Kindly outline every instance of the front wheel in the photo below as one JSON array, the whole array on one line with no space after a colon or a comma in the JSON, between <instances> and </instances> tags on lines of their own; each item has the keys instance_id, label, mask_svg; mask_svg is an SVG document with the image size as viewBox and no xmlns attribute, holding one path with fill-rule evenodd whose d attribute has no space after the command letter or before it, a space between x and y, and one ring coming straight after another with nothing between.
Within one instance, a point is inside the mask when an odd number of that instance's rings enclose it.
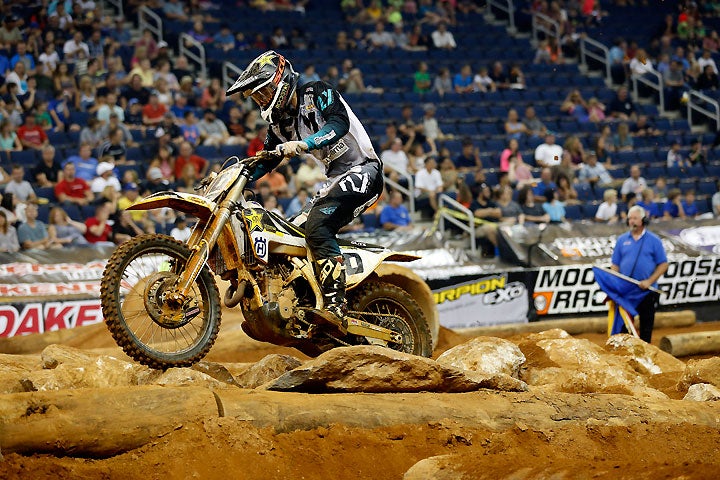
<instances>
[{"instance_id":1,"label":"front wheel","mask_svg":"<svg viewBox=\"0 0 720 480\"><path fill-rule=\"evenodd\" d=\"M219 331L221 311L219 293L213 277L207 266L203 268L193 285L187 299L181 304L166 302L166 295L171 291L184 269L191 252L188 246L168 236L151 234L136 237L118 247L111 256L104 271L101 286L101 302L106 324L114 339L126 354L140 363L156 369L190 366L204 357L213 345Z\"/></svg>"},{"instance_id":2,"label":"front wheel","mask_svg":"<svg viewBox=\"0 0 720 480\"><path fill-rule=\"evenodd\" d=\"M409 293L397 286L380 281L371 281L356 288L349 292L349 309L360 313L361 319L401 334L402 342L397 344L389 343L385 346L406 353L427 357L432 354L432 339L427 321L422 310ZM365 337L349 336L352 344L360 344L375 343Z\"/></svg>"}]
</instances>

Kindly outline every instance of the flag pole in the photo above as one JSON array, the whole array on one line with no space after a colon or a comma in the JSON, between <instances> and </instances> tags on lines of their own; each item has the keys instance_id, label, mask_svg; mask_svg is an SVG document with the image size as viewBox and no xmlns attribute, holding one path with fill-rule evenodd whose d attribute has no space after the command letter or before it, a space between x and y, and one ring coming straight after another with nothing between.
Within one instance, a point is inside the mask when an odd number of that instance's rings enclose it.
<instances>
[{"instance_id":1,"label":"flag pole","mask_svg":"<svg viewBox=\"0 0 720 480\"><path fill-rule=\"evenodd\" d=\"M597 267L620 278L627 281L639 286L640 281L620 273L607 267ZM662 295L667 293L655 287L649 286L648 290Z\"/></svg>"}]
</instances>

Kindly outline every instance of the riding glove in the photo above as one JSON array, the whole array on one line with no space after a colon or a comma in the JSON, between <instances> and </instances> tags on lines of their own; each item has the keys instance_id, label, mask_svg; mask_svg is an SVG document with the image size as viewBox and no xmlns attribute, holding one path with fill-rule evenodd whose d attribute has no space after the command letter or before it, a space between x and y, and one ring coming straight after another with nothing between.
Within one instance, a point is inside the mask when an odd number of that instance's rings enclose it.
<instances>
[{"instance_id":1,"label":"riding glove","mask_svg":"<svg viewBox=\"0 0 720 480\"><path fill-rule=\"evenodd\" d=\"M292 157L300 154L308 150L308 146L306 142L302 141L289 141L284 143L280 144L276 147L276 152L286 157Z\"/></svg>"}]
</instances>

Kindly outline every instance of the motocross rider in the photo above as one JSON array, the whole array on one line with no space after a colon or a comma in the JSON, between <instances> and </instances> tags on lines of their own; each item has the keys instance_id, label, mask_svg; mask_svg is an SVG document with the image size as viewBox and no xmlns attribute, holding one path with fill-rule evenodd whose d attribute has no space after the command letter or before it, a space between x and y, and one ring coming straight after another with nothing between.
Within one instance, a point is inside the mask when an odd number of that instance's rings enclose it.
<instances>
[{"instance_id":1,"label":"motocross rider","mask_svg":"<svg viewBox=\"0 0 720 480\"><path fill-rule=\"evenodd\" d=\"M384 188L383 169L380 161L363 126L335 88L322 80L298 86L299 75L285 57L273 51L267 51L253 60L227 92L228 96L241 92L244 98L251 97L260 108L262 118L270 124L264 147L268 151L276 150L285 160L308 151L324 168L328 180L314 198L305 223L306 242L323 294L325 312L315 312L346 334L347 327L345 294L346 282L345 266L336 236L339 230L377 201ZM280 159L259 164L251 180L256 180L279 165Z\"/></svg>"}]
</instances>

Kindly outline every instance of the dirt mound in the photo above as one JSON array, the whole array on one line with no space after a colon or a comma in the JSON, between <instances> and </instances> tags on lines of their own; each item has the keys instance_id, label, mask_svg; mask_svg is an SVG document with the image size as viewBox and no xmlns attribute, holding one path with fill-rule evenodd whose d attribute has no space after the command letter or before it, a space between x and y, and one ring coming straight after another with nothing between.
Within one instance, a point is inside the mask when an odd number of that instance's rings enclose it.
<instances>
[{"instance_id":1,"label":"dirt mound","mask_svg":"<svg viewBox=\"0 0 720 480\"><path fill-rule=\"evenodd\" d=\"M681 401L691 384L719 382L713 374L717 359L692 363L693 373L683 363L662 356L656 348L631 342L607 345L605 335L584 334L571 337L559 331L510 336L526 360L515 375L529 384L529 392L499 392L483 390L467 393L304 394L241 389L216 376L176 373L174 381L139 384L140 375L117 377L121 387L86 388L54 391L60 377L70 382L88 379L77 372L98 371L98 360L109 354L117 359L117 365L106 362L101 367L124 369L128 360L116 346L103 324L67 331L0 341L0 352L17 354L0 356L0 373L10 378L22 375L49 390L0 395L0 478L55 479L95 478L118 479L334 478L387 479L443 479L585 479L715 478L720 467L719 402ZM220 337L206 360L230 376L246 372L270 354L290 355L307 364L307 358L295 350L252 341L238 327L241 315L225 312ZM108 434L124 441L150 433L150 441L141 440L140 447L115 455L76 456L81 443L74 445L62 439L73 427L90 447ZM9 433L25 430L28 439L39 436L43 424L56 444L33 452L63 448L63 456L11 453ZM433 359L473 338L441 327ZM666 334L720 329L719 323L654 332L655 343ZM75 357L56 347L46 350L50 344L62 344L82 349ZM183 400L195 398L191 413L183 408ZM82 406L81 414L74 415L71 405ZM174 413L170 423L162 421L170 410ZM401 368L389 377L404 375ZM64 372L79 376L56 377ZM471 363L481 362L484 352Z\"/></svg>"}]
</instances>

